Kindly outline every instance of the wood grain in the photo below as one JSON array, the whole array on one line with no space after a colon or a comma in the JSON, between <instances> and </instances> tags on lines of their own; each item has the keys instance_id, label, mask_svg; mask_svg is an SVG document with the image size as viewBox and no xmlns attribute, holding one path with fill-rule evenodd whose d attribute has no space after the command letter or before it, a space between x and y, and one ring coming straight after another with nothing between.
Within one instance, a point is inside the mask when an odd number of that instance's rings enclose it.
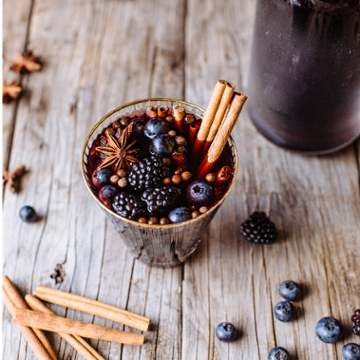
<instances>
[{"instance_id":1,"label":"wood grain","mask_svg":"<svg viewBox=\"0 0 360 360\"><path fill-rule=\"evenodd\" d=\"M3 5L4 17L4 58L12 57L17 49L23 50L27 44L45 60L43 70L21 78L26 91L19 101L3 107L3 160L12 169L22 162L31 171L22 179L22 190L16 197L5 188L3 203L3 273L9 275L24 295L35 291L38 285L58 288L117 306L150 318L152 324L144 345L137 347L90 339L90 343L105 359L255 359L266 359L270 349L276 345L286 347L297 359L340 360L342 345L348 342L360 342L350 332L352 312L359 307L360 274L358 263L360 247L359 141L334 155L307 157L277 148L257 133L249 119L245 105L233 134L239 153L240 168L235 186L204 236L199 248L184 265L171 269L150 268L133 258L100 209L96 207L82 182L80 170L80 156L84 140L91 127L106 113L125 102L148 97L171 97L187 100L205 108L217 79L227 79L246 95L252 31L255 14L255 0L229 0L225 4L217 1L113 0L14 1L5 0ZM258 246L247 243L240 233L240 224L255 210L265 210L280 229L280 238L273 246ZM304 297L295 304L298 314L296 321L287 324L278 322L272 315L274 305L281 300L277 292L278 285L287 278L300 282L304 290ZM3 359L34 360L34 356L8 314L3 312ZM337 317L346 328L344 339L336 345L324 344L315 337L314 328L317 321L328 314ZM51 305L51 310L63 317L124 330L128 328L99 317ZM215 326L222 321L232 321L240 330L239 340L230 344L220 343L215 336ZM81 359L70 346L55 334L48 336L59 359ZM36 224L22 224L17 212L25 204L34 206L41 218ZM62 263L66 276L63 284L56 284L51 276L57 263ZM10 80L16 75L4 72Z\"/></svg>"}]
</instances>

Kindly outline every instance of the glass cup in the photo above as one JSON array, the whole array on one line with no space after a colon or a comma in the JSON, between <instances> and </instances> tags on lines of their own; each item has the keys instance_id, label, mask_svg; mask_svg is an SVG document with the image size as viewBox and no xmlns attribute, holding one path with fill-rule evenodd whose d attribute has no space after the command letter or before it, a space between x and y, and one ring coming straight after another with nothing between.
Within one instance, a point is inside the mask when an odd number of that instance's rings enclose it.
<instances>
[{"instance_id":1,"label":"glass cup","mask_svg":"<svg viewBox=\"0 0 360 360\"><path fill-rule=\"evenodd\" d=\"M185 261L196 249L200 241L202 236L216 213L228 195L235 181L237 171L238 163L237 151L233 140L230 138L228 142L230 149L229 157L233 166L233 175L227 189L221 198L205 213L193 219L181 223L162 225L150 225L127 219L110 210L105 206L102 203L94 193L91 178L91 173L88 168L88 161L90 152L93 142L102 131L105 128L115 121L124 116L142 115L148 106L166 106L170 108L179 105L184 107L186 111L195 115L196 117L203 118L205 110L198 106L187 102L171 99L147 99L133 102L124 105L117 108L106 115L98 122L90 132L85 142L82 153L82 172L85 183L93 198L104 212L115 228L119 232L120 237L136 258L149 265L164 267L170 267L175 266Z\"/></svg>"},{"instance_id":2,"label":"glass cup","mask_svg":"<svg viewBox=\"0 0 360 360\"><path fill-rule=\"evenodd\" d=\"M346 146L355 140L360 134L360 5L358 0L258 0L252 48L252 56L249 80L249 113L255 126L264 136L277 145L293 150L307 153L322 154L333 152Z\"/></svg>"}]
</instances>

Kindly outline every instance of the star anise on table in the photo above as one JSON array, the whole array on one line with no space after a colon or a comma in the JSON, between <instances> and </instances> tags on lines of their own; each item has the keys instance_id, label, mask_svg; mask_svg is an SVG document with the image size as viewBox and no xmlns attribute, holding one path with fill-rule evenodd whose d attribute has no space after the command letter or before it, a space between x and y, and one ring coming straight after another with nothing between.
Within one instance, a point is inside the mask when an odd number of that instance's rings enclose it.
<instances>
[{"instance_id":1,"label":"star anise on table","mask_svg":"<svg viewBox=\"0 0 360 360\"><path fill-rule=\"evenodd\" d=\"M4 168L3 169L3 185L8 184L12 193L14 193L18 192L19 186L19 181L21 177L26 171L26 169L24 165L18 165L16 169L12 172L10 172Z\"/></svg>"},{"instance_id":2,"label":"star anise on table","mask_svg":"<svg viewBox=\"0 0 360 360\"><path fill-rule=\"evenodd\" d=\"M12 62L12 63L9 67L9 69L18 73L25 72L31 72L40 70L41 66L40 61L40 57L38 56L32 55L32 51L31 50L27 50L24 54L17 52L17 57L9 60L13 61Z\"/></svg>"},{"instance_id":3,"label":"star anise on table","mask_svg":"<svg viewBox=\"0 0 360 360\"><path fill-rule=\"evenodd\" d=\"M10 83L8 83L4 78L3 81L3 103L8 103L12 100L17 99L21 92L22 92L22 88L19 86L19 82L17 81L13 81Z\"/></svg>"},{"instance_id":4,"label":"star anise on table","mask_svg":"<svg viewBox=\"0 0 360 360\"><path fill-rule=\"evenodd\" d=\"M100 163L99 168L103 168L112 165L114 165L116 171L119 169L123 169L127 170L131 169L130 162L133 163L141 161L136 157L136 153L140 150L132 148L136 142L136 140L134 140L128 144L128 137L132 130L132 123L122 130L118 129L119 139L109 134L105 135L109 146L102 146L96 147L96 150L105 156Z\"/></svg>"}]
</instances>

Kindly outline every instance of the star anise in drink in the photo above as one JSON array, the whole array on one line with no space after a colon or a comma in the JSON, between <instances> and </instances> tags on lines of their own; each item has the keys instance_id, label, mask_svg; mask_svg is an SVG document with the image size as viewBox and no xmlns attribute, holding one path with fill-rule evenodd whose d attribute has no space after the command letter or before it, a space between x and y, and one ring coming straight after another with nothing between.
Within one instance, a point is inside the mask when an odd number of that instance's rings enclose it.
<instances>
[{"instance_id":1,"label":"star anise in drink","mask_svg":"<svg viewBox=\"0 0 360 360\"><path fill-rule=\"evenodd\" d=\"M99 166L101 168L108 167L106 166L114 165L114 170L115 172L120 169L130 170L130 163L133 163L141 161L136 157L136 153L140 150L133 147L137 140L134 140L128 144L128 140L129 134L132 130L132 123L122 130L119 127L118 132L119 135L118 139L109 133L106 136L108 146L102 146L96 147L96 150L106 156L102 160Z\"/></svg>"}]
</instances>

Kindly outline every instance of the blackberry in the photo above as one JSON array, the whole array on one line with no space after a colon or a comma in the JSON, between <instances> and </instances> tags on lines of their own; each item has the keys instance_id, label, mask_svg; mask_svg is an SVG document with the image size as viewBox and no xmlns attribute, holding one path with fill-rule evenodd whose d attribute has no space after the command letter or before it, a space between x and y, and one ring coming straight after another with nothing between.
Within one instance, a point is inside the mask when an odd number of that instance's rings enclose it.
<instances>
[{"instance_id":1,"label":"blackberry","mask_svg":"<svg viewBox=\"0 0 360 360\"><path fill-rule=\"evenodd\" d=\"M352 329L352 330L354 334L360 336L360 309L356 309L352 317L352 321L356 324L355 325Z\"/></svg>"},{"instance_id":2,"label":"blackberry","mask_svg":"<svg viewBox=\"0 0 360 360\"><path fill-rule=\"evenodd\" d=\"M182 197L180 189L174 186L167 186L163 186L153 187L146 190L141 194L141 199L147 203L147 209L149 213L153 216L165 216L175 207L179 204Z\"/></svg>"},{"instance_id":3,"label":"blackberry","mask_svg":"<svg viewBox=\"0 0 360 360\"><path fill-rule=\"evenodd\" d=\"M249 219L242 223L240 228L242 233L246 238L249 242L270 244L274 243L277 238L277 231L275 226L273 222L268 218L264 212L259 212L257 211L251 214Z\"/></svg>"},{"instance_id":4,"label":"blackberry","mask_svg":"<svg viewBox=\"0 0 360 360\"><path fill-rule=\"evenodd\" d=\"M136 191L142 191L151 187L161 184L162 179L168 176L169 170L161 158L153 155L154 156L146 157L139 162L132 165L132 168L128 176L128 180L131 187Z\"/></svg>"},{"instance_id":5,"label":"blackberry","mask_svg":"<svg viewBox=\"0 0 360 360\"><path fill-rule=\"evenodd\" d=\"M124 217L129 219L136 220L140 217L144 216L146 213L146 204L135 194L127 192L122 192L117 194L112 202L112 206L115 211L120 215Z\"/></svg>"}]
</instances>

